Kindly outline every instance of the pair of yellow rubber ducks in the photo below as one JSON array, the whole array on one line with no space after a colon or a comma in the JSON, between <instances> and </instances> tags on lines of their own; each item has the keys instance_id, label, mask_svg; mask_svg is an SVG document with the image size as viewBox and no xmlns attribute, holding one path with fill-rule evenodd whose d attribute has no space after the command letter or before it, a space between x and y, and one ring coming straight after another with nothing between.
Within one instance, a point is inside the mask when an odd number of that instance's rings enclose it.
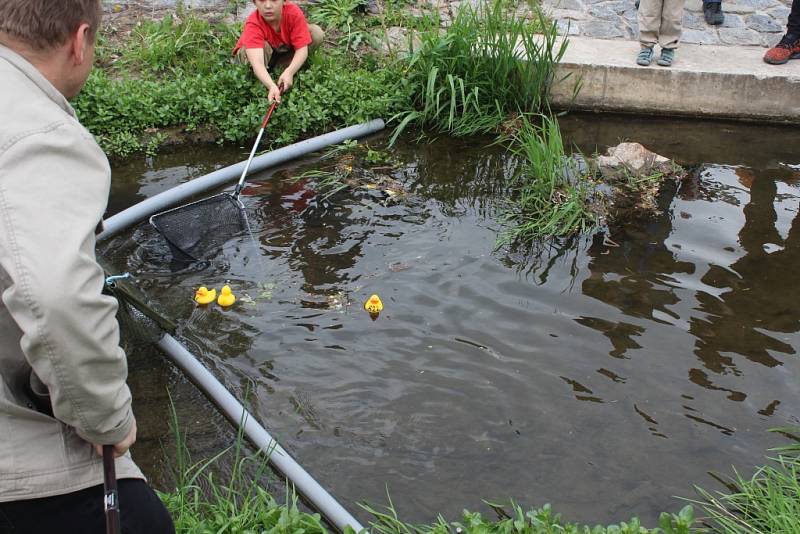
<instances>
[{"instance_id":1,"label":"pair of yellow rubber ducks","mask_svg":"<svg viewBox=\"0 0 800 534\"><path fill-rule=\"evenodd\" d=\"M218 305L222 307L228 307L234 304L236 298L233 294L229 285L223 285L218 298L217 295L216 289L209 289L204 286L199 288L195 293L194 299L198 304L205 305L211 303L216 299Z\"/></svg>"}]
</instances>

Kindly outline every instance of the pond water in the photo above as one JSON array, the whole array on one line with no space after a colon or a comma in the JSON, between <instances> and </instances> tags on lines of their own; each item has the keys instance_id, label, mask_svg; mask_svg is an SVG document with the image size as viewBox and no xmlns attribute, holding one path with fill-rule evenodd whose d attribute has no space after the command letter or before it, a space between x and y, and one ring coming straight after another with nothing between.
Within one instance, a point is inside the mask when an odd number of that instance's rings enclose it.
<instances>
[{"instance_id":1,"label":"pond water","mask_svg":"<svg viewBox=\"0 0 800 534\"><path fill-rule=\"evenodd\" d=\"M243 197L256 240L235 241L207 268L175 271L163 246L145 225L110 241L107 252L117 267L132 271L151 297L181 324L180 337L241 399L250 390L249 405L258 418L296 459L363 522L370 519L355 502L385 503L387 488L402 519L430 523L438 513L455 520L463 508L487 511L483 500L538 505L549 502L569 520L596 523L640 517L653 526L659 512L683 506L674 496L693 497L693 484L717 488L709 472L729 473L732 464L748 474L782 438L767 429L799 424L800 285L797 270L800 260L800 128L584 115L561 118L565 138L590 153L629 138L695 169L684 182L663 192L657 215L612 224L582 238L544 244L528 251L496 249L501 175L511 167L507 155L482 140L444 140L396 149L397 169L377 169L407 187L408 195L393 203L369 190L344 191L317 208L310 182L291 183L289 177L330 164L311 158L274 172L252 175ZM185 180L246 157L242 152L205 147L144 162L132 161L115 167L111 212ZM155 443L168 437L166 388L182 382L168 366L147 359L131 365L131 380L143 434L135 457L159 481L162 454ZM173 395L190 424L190 447L219 451L233 434L200 394L183 385ZM198 285L220 286L227 280L243 300L230 310L196 308L191 296ZM361 305L374 292L382 298L385 309L374 322ZM368 141L374 149L385 145L380 138Z\"/></svg>"}]
</instances>

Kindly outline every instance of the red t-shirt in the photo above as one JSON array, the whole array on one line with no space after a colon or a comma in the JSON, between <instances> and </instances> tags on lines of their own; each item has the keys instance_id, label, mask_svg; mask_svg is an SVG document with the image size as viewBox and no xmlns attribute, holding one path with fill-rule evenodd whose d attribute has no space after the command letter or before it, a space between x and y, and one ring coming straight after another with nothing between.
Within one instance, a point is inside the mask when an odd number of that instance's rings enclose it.
<instances>
[{"instance_id":1,"label":"red t-shirt","mask_svg":"<svg viewBox=\"0 0 800 534\"><path fill-rule=\"evenodd\" d=\"M286 1L283 7L279 33L275 31L263 18L256 9L246 20L242 34L233 51L234 55L241 48L249 49L256 48L263 48L265 41L274 49L284 46L289 46L295 50L311 44L312 40L306 19L301 9L293 3Z\"/></svg>"}]
</instances>

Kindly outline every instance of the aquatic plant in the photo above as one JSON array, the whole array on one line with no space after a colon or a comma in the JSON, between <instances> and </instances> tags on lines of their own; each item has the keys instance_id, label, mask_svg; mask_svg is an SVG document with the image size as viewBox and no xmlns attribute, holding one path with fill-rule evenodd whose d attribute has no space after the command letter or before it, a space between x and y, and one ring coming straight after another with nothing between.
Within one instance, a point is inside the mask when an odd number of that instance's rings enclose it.
<instances>
[{"instance_id":1,"label":"aquatic plant","mask_svg":"<svg viewBox=\"0 0 800 534\"><path fill-rule=\"evenodd\" d=\"M502 505L490 504L500 518L496 521L484 519L480 513L464 510L461 521L448 522L441 515L436 522L430 525L414 525L400 520L390 498L389 503L384 509L380 510L363 503L362 507L375 517L370 530L374 533L389 534L488 534L688 534L693 531L694 517L691 505L685 507L677 514L662 513L659 522L659 527L652 529L645 528L637 518L614 525L593 527L571 523L562 522L560 514L554 513L550 505L526 511L519 505L512 501L509 506L510 514Z\"/></svg>"},{"instance_id":2,"label":"aquatic plant","mask_svg":"<svg viewBox=\"0 0 800 534\"><path fill-rule=\"evenodd\" d=\"M404 110L392 119L398 122L391 139L392 144L411 124L455 135L466 135L489 132L498 126L509 113L538 111L546 107L550 86L554 79L556 65L566 50L567 40L557 43L555 23L548 20L537 7L533 21L518 15L508 0L485 0L477 9L468 2L462 3L454 19L445 31L440 31L438 18L429 30L419 33L421 44L412 56L407 69L407 82L413 89L413 109Z\"/></svg>"},{"instance_id":3,"label":"aquatic plant","mask_svg":"<svg viewBox=\"0 0 800 534\"><path fill-rule=\"evenodd\" d=\"M178 534L242 533L257 532L324 534L328 532L319 515L304 512L299 509L297 496L287 483L284 502L278 502L262 485L270 472L268 465L269 452L245 453L243 436L240 430L232 445L209 459L192 463L184 437L179 428L175 408L172 404L170 426L176 441L174 454L166 456L174 459L175 490L170 492L157 492L171 514ZM223 476L215 476L214 467L226 456L230 457L231 464L230 472Z\"/></svg>"},{"instance_id":4,"label":"aquatic plant","mask_svg":"<svg viewBox=\"0 0 800 534\"><path fill-rule=\"evenodd\" d=\"M701 488L696 488L701 498L692 502L702 507L709 517L705 521L714 531L729 534L790 534L800 532L800 443L772 449L780 454L769 459L772 463L759 468L749 479L734 469L733 477L723 480L729 491L711 492ZM791 436L792 429L777 429L785 434Z\"/></svg>"},{"instance_id":5,"label":"aquatic plant","mask_svg":"<svg viewBox=\"0 0 800 534\"><path fill-rule=\"evenodd\" d=\"M547 115L538 115L541 124L533 124L527 115L521 115L515 131L504 138L512 152L523 161L517 172L511 174L509 179L510 201L505 210L504 219L508 226L498 239L498 245L531 240L535 237L564 236L587 230L595 224L597 218L590 206L590 188L580 169L579 160L574 156L567 155L557 120Z\"/></svg>"}]
</instances>

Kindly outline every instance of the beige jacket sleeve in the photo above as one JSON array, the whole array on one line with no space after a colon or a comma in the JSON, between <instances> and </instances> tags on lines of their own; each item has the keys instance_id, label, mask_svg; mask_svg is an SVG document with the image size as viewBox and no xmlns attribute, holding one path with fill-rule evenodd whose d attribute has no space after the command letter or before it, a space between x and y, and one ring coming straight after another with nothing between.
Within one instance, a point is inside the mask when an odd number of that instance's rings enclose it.
<instances>
[{"instance_id":1,"label":"beige jacket sleeve","mask_svg":"<svg viewBox=\"0 0 800 534\"><path fill-rule=\"evenodd\" d=\"M49 389L55 417L74 428L88 443L115 444L126 436L132 426L131 395L126 383L127 367L124 351L119 347L119 330L115 316L117 304L113 298L101 294L105 276L95 260L95 229L105 210L110 186L110 173L107 160L87 131L74 118L64 115L64 119L14 140L4 153L0 165L0 245L6 249L0 257L12 283L2 295L5 305L23 332L21 347L33 371Z\"/></svg>"}]
</instances>

